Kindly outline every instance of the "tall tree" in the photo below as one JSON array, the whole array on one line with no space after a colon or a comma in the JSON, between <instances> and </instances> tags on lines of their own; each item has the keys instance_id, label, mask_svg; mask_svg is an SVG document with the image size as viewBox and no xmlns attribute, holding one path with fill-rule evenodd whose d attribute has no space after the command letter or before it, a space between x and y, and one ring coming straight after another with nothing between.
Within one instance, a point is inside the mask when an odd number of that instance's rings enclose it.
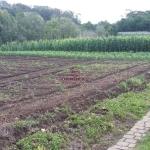
<instances>
[{"instance_id":1,"label":"tall tree","mask_svg":"<svg viewBox=\"0 0 150 150\"><path fill-rule=\"evenodd\" d=\"M47 22L45 28L45 37L48 39L62 39L72 37L77 37L79 34L79 28L71 19L63 17L59 18L58 20L58 18L54 18L50 21Z\"/></svg>"},{"instance_id":2,"label":"tall tree","mask_svg":"<svg viewBox=\"0 0 150 150\"><path fill-rule=\"evenodd\" d=\"M62 39L72 37L73 38L77 37L79 34L80 33L79 28L71 19L63 17L61 17L59 21L60 23L60 28L61 38L64 38Z\"/></svg>"},{"instance_id":3,"label":"tall tree","mask_svg":"<svg viewBox=\"0 0 150 150\"><path fill-rule=\"evenodd\" d=\"M50 8L47 6L34 6L34 8L32 10L36 12L42 16L45 21L47 21L51 20L53 13L54 13L52 8Z\"/></svg>"},{"instance_id":4,"label":"tall tree","mask_svg":"<svg viewBox=\"0 0 150 150\"><path fill-rule=\"evenodd\" d=\"M31 12L32 10L29 6L19 3L15 4L14 4L7 9L10 14L15 17L16 17L17 14L23 12Z\"/></svg>"},{"instance_id":5,"label":"tall tree","mask_svg":"<svg viewBox=\"0 0 150 150\"><path fill-rule=\"evenodd\" d=\"M121 20L116 23L118 27L118 31L150 31L150 11L128 11L130 12L126 14L126 18L122 18Z\"/></svg>"},{"instance_id":6,"label":"tall tree","mask_svg":"<svg viewBox=\"0 0 150 150\"><path fill-rule=\"evenodd\" d=\"M74 12L70 11L64 11L61 16L62 17L68 18L72 20L75 24L80 25L81 23L80 18L79 20L79 15L81 14L75 14Z\"/></svg>"},{"instance_id":7,"label":"tall tree","mask_svg":"<svg viewBox=\"0 0 150 150\"><path fill-rule=\"evenodd\" d=\"M16 28L17 24L14 17L13 17L9 14L7 10L0 10L0 44L3 43L9 42L15 40L17 35Z\"/></svg>"},{"instance_id":8,"label":"tall tree","mask_svg":"<svg viewBox=\"0 0 150 150\"><path fill-rule=\"evenodd\" d=\"M26 38L28 40L34 40L38 39L36 40L43 38L44 24L45 24L43 19L38 13L34 12L21 12L23 13L18 13L16 18L17 18L18 25L20 34L22 35L22 37Z\"/></svg>"},{"instance_id":9,"label":"tall tree","mask_svg":"<svg viewBox=\"0 0 150 150\"><path fill-rule=\"evenodd\" d=\"M92 24L89 20L87 23L82 24L82 30L93 31L97 30L96 29L96 25Z\"/></svg>"},{"instance_id":10,"label":"tall tree","mask_svg":"<svg viewBox=\"0 0 150 150\"><path fill-rule=\"evenodd\" d=\"M58 19L59 18L54 18L50 21L47 21L45 27L44 31L45 35L45 38L48 39L60 39L61 38L60 31L60 25Z\"/></svg>"},{"instance_id":11,"label":"tall tree","mask_svg":"<svg viewBox=\"0 0 150 150\"><path fill-rule=\"evenodd\" d=\"M10 4L9 4L4 0L0 0L0 9L9 9L10 8Z\"/></svg>"}]
</instances>

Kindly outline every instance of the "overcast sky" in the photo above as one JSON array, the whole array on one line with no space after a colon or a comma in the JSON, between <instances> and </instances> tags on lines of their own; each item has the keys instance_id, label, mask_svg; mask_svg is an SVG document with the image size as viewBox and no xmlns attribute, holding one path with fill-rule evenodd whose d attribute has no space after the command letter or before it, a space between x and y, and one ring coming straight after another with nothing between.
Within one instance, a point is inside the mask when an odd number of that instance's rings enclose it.
<instances>
[{"instance_id":1,"label":"overcast sky","mask_svg":"<svg viewBox=\"0 0 150 150\"><path fill-rule=\"evenodd\" d=\"M76 13L80 13L81 15L81 17L80 18L82 23L84 23L88 21L90 21L93 23L97 23L101 21L107 20L108 22L113 23L119 20L120 20L122 15L125 15L126 11L126 9L135 10L140 10L144 11L146 10L150 10L150 1L148 0L7 0L7 2L11 4L16 3L20 3L25 4L31 6L35 5L44 6L48 6L52 8L58 8L62 10L70 10L75 12Z\"/></svg>"}]
</instances>

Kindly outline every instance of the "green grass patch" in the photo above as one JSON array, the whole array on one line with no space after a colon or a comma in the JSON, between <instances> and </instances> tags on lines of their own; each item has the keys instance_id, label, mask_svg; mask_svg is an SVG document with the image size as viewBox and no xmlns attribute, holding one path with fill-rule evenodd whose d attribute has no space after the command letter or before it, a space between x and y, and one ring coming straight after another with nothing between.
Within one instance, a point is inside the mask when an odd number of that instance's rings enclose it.
<instances>
[{"instance_id":1,"label":"green grass patch","mask_svg":"<svg viewBox=\"0 0 150 150\"><path fill-rule=\"evenodd\" d=\"M65 51L0 51L0 56L34 56L47 57L51 57L68 58L78 58L95 59L99 59L116 60L132 60L138 61L136 60L150 61L150 52L139 52L135 53L131 52L83 52Z\"/></svg>"},{"instance_id":2,"label":"green grass patch","mask_svg":"<svg viewBox=\"0 0 150 150\"><path fill-rule=\"evenodd\" d=\"M141 140L140 141L134 150L150 150L150 132L149 132L146 137Z\"/></svg>"},{"instance_id":3,"label":"green grass patch","mask_svg":"<svg viewBox=\"0 0 150 150\"><path fill-rule=\"evenodd\" d=\"M27 128L32 126L33 127L39 124L39 121L35 120L24 120L18 121L20 120L16 120L13 125L14 128L16 129L23 128Z\"/></svg>"},{"instance_id":4,"label":"green grass patch","mask_svg":"<svg viewBox=\"0 0 150 150\"><path fill-rule=\"evenodd\" d=\"M27 136L27 137L22 139L17 142L17 144L16 144L19 149L24 150L47 150L45 149L54 150L60 150L61 146L63 143L64 141L65 143L63 136L61 134L57 133L50 133L42 132L38 132L32 135Z\"/></svg>"},{"instance_id":5,"label":"green grass patch","mask_svg":"<svg viewBox=\"0 0 150 150\"><path fill-rule=\"evenodd\" d=\"M143 75L139 77L132 77L127 80L124 82L119 83L117 86L117 88L119 88L121 90L126 91L133 90L139 88L141 88L147 84L147 81L145 76Z\"/></svg>"},{"instance_id":6,"label":"green grass patch","mask_svg":"<svg viewBox=\"0 0 150 150\"><path fill-rule=\"evenodd\" d=\"M82 134L86 134L81 136L87 136L87 139L91 139L95 141L98 137L99 139L102 134L103 133L107 131L111 131L113 126L112 121L111 123L112 117L111 115L105 115L105 116L94 114L95 113L83 112L85 113L81 114L70 115L67 120L70 121L70 127L74 128L78 128L81 135Z\"/></svg>"},{"instance_id":7,"label":"green grass patch","mask_svg":"<svg viewBox=\"0 0 150 150\"><path fill-rule=\"evenodd\" d=\"M106 100L100 105L100 109L104 108L108 110L109 113L113 114L114 118L116 116L127 119L127 118L138 119L142 117L147 111L148 108L150 108L150 104L143 101L146 100L146 95L139 93L127 92L129 93L123 94L114 99L110 100Z\"/></svg>"}]
</instances>

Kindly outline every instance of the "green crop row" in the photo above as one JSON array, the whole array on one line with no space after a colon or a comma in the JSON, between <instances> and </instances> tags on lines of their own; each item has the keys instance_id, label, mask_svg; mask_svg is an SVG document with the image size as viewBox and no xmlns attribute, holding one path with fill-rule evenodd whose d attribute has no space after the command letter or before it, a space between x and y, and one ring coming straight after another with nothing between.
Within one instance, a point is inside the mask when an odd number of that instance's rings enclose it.
<instances>
[{"instance_id":1,"label":"green crop row","mask_svg":"<svg viewBox=\"0 0 150 150\"><path fill-rule=\"evenodd\" d=\"M96 52L127 52L131 51L138 52L150 52L150 36L119 36L115 37L111 36L113 37L101 38L85 38L87 39L79 38L72 39L56 40L48 40L30 41L26 41L22 43L18 42L12 42L1 46L0 49L2 51L50 51L69 51Z\"/></svg>"},{"instance_id":2,"label":"green crop row","mask_svg":"<svg viewBox=\"0 0 150 150\"><path fill-rule=\"evenodd\" d=\"M0 52L0 56L32 56L47 57L51 57L68 58L79 58L92 59L96 59L113 60L129 60L140 61L138 60L145 61L150 61L150 53L148 52L139 52L135 53L131 52L77 52L57 51L2 51L4 52Z\"/></svg>"}]
</instances>

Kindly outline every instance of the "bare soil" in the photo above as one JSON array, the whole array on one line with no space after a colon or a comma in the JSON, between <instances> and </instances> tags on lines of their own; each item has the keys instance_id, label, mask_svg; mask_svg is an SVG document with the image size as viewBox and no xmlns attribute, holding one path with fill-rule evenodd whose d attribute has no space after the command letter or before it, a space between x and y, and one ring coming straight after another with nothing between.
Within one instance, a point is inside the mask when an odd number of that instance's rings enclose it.
<instances>
[{"instance_id":1,"label":"bare soil","mask_svg":"<svg viewBox=\"0 0 150 150\"><path fill-rule=\"evenodd\" d=\"M24 118L35 113L41 113L47 111L53 111L55 107L61 106L62 102L67 101L70 106L74 112L79 112L87 109L94 104L94 98L101 100L106 96L106 91L113 89L117 84L131 77L146 73L150 70L150 64L146 62L110 61L78 59L69 59L53 58L31 57L4 57L0 57L0 141L3 146L8 146L11 142L11 131L4 132L14 121L17 118L23 119ZM69 78L71 77L86 78L86 81L65 81L61 79L64 77ZM80 70L80 74L77 75L70 73L70 69L76 69L78 64L78 69ZM93 64L99 64L99 66L95 67L90 66ZM98 95L97 91L101 91L103 93ZM59 121L64 119L58 118L58 122ZM86 70L82 65L86 66Z\"/></svg>"}]
</instances>

